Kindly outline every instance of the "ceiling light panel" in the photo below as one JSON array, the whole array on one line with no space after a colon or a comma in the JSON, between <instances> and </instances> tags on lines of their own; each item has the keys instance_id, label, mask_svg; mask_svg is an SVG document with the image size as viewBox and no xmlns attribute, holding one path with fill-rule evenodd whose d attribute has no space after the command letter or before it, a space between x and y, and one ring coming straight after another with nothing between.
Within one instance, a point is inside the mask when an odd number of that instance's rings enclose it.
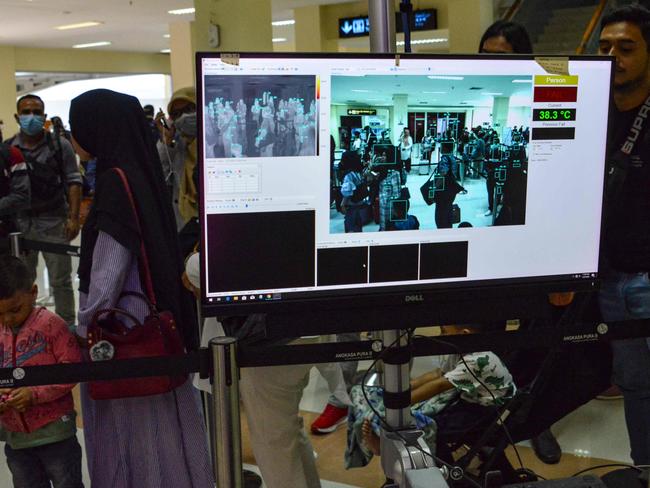
<instances>
[{"instance_id":1,"label":"ceiling light panel","mask_svg":"<svg viewBox=\"0 0 650 488\"><path fill-rule=\"evenodd\" d=\"M442 80L452 80L459 81L464 80L464 76L458 76L438 75L432 75L428 76L429 79Z\"/></svg>"},{"instance_id":2,"label":"ceiling light panel","mask_svg":"<svg viewBox=\"0 0 650 488\"><path fill-rule=\"evenodd\" d=\"M189 7L191 8L186 8L170 10L169 9L168 13L174 15L183 15L194 14L195 12L195 8L193 7Z\"/></svg>"},{"instance_id":3,"label":"ceiling light panel","mask_svg":"<svg viewBox=\"0 0 650 488\"><path fill-rule=\"evenodd\" d=\"M293 25L295 24L295 20L291 19L287 20L275 21L271 22L272 26L280 27L278 26L286 26Z\"/></svg>"},{"instance_id":4,"label":"ceiling light panel","mask_svg":"<svg viewBox=\"0 0 650 488\"><path fill-rule=\"evenodd\" d=\"M111 42L107 41L101 41L97 42L81 44L77 44L72 46L73 48L78 49L97 47L108 46L112 44Z\"/></svg>"},{"instance_id":5,"label":"ceiling light panel","mask_svg":"<svg viewBox=\"0 0 650 488\"><path fill-rule=\"evenodd\" d=\"M85 28L93 27L98 26L103 24L103 22L93 21L90 21L86 22L63 25L55 27L56 30L69 30Z\"/></svg>"}]
</instances>

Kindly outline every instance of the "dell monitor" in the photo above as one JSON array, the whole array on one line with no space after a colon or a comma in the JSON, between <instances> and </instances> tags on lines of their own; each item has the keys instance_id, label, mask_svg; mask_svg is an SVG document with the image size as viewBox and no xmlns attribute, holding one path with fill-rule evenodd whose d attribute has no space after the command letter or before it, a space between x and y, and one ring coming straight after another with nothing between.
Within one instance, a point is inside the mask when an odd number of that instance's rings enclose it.
<instances>
[{"instance_id":1,"label":"dell monitor","mask_svg":"<svg viewBox=\"0 0 650 488\"><path fill-rule=\"evenodd\" d=\"M400 55L352 54L237 54L201 53L197 54L202 272L202 305L206 315L243 315L251 313L304 313L319 310L394 307L436 302L438 296L461 301L471 296L502 297L521 288L540 294L554 291L593 289L597 284L612 64L612 58L572 56L561 73L529 56ZM372 109L376 120L397 135L410 114L451 112L464 114L467 127L482 127L503 138L515 127L530 127L530 141L519 142L516 178L508 176L490 201L484 172L448 177L440 163L429 172L418 171L417 146L411 150L411 170L402 164L403 150L382 141L363 156L363 167L334 177L332 149L339 148L339 127L346 124L349 109ZM361 178L370 194L355 203L349 197ZM462 163L462 148L449 144L440 150ZM394 225L410 220L418 226ZM427 184L442 178L445 185ZM493 216L485 215L491 203Z\"/></svg>"}]
</instances>

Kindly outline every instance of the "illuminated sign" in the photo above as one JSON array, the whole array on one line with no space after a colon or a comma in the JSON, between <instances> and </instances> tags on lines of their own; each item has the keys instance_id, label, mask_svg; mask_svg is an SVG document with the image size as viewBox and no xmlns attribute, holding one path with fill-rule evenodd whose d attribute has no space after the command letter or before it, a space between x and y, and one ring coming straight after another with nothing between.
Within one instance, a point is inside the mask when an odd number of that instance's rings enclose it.
<instances>
[{"instance_id":1,"label":"illuminated sign","mask_svg":"<svg viewBox=\"0 0 650 488\"><path fill-rule=\"evenodd\" d=\"M363 17L343 18L339 20L339 37L342 38L366 36L369 35L370 28L368 15Z\"/></svg>"},{"instance_id":2,"label":"illuminated sign","mask_svg":"<svg viewBox=\"0 0 650 488\"><path fill-rule=\"evenodd\" d=\"M339 38L346 38L368 36L370 31L370 24L368 15L355 17L343 18L339 19ZM437 13L436 9L414 10L411 20L411 31L433 30L437 29ZM396 32L403 32L402 19L401 13L396 12Z\"/></svg>"}]
</instances>

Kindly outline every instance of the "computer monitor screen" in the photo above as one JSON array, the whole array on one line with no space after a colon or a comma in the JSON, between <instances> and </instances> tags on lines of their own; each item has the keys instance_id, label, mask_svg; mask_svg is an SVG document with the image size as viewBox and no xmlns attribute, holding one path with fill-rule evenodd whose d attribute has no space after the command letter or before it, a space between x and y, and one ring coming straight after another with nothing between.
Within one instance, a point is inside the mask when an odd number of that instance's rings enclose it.
<instances>
[{"instance_id":1,"label":"computer monitor screen","mask_svg":"<svg viewBox=\"0 0 650 488\"><path fill-rule=\"evenodd\" d=\"M208 313L236 314L257 311L289 310L296 305L335 307L344 302L362 307L366 300L396 303L429 293L463 293L468 289L531 284L550 291L564 285L576 288L592 286L598 273L604 169L612 67L611 58L571 57L563 74L551 74L532 56L448 56L404 55L398 60L387 55L240 54L235 56L199 52L197 63L202 250L202 304ZM437 157L425 157L419 143L411 146L403 134L409 120L422 120L426 128L437 119L426 114L459 113L466 127L458 127L458 141L440 144ZM339 129L349 123L349 109L359 114L362 137L352 146ZM335 150L354 151L353 164L334 165L333 155ZM504 141L498 165L490 161L490 148L495 140ZM381 137L371 136L374 126L382 126Z\"/></svg>"}]
</instances>

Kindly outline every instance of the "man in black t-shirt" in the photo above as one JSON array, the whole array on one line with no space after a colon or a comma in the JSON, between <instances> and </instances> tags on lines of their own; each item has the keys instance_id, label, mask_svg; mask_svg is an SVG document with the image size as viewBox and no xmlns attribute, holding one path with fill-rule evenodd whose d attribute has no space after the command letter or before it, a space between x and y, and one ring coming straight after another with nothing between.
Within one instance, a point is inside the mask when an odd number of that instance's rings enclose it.
<instances>
[{"instance_id":1,"label":"man in black t-shirt","mask_svg":"<svg viewBox=\"0 0 650 488\"><path fill-rule=\"evenodd\" d=\"M605 212L605 240L601 266L603 282L600 294L601 313L606 321L627 320L650 317L650 217L650 121L646 120L650 115L650 11L638 5L629 5L616 9L602 18L599 46L599 54L615 56L614 97L615 107L611 116L611 135L608 158L609 162ZM620 388L624 396L626 420L631 447L631 457L636 465L650 465L650 338L620 340L613 343L614 361L613 365L614 381ZM633 125L641 129L634 137Z\"/></svg>"}]
</instances>

